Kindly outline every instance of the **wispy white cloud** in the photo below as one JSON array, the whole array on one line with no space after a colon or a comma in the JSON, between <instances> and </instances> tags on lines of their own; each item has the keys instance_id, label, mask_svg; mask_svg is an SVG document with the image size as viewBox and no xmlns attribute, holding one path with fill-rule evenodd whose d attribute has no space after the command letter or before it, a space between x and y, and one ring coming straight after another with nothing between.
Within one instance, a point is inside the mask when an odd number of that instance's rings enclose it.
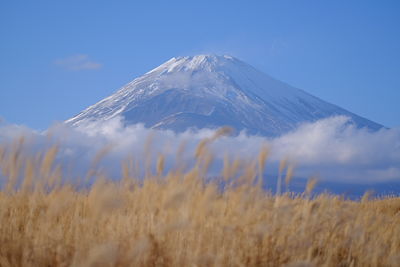
<instances>
[{"instance_id":1,"label":"wispy white cloud","mask_svg":"<svg viewBox=\"0 0 400 267\"><path fill-rule=\"evenodd\" d=\"M302 177L309 177L317 173L321 180L338 181L348 183L374 183L392 181L400 181L400 129L382 129L376 132L354 127L346 117L334 117L311 123L303 124L296 130L277 138L269 138L250 136L243 132L237 136L223 137L215 141L210 147L213 152L217 162L221 162L226 154L246 159L255 159L261 147L266 144L270 147L269 169L276 169L280 160L285 158L296 164L296 175ZM205 129L197 132L187 132L176 134L171 131L157 131L146 128L141 124L125 127L119 117L108 121L94 123L76 128L71 128L63 124L59 124L52 127L44 134L30 131L26 128L8 125L0 126L0 143L4 143L21 134L29 137L38 149L47 142L49 134L60 147L60 160L75 161L81 164L89 164L98 152L106 146L111 147L104 163L115 169L120 168L121 160L131 157L142 160L149 149L147 140L151 137L151 151L155 158L161 152L167 157L167 161L171 164L176 160L175 156L183 142L186 148L183 157L190 162L193 158L194 152L201 139L214 135L214 131Z\"/></svg>"},{"instance_id":2,"label":"wispy white cloud","mask_svg":"<svg viewBox=\"0 0 400 267\"><path fill-rule=\"evenodd\" d=\"M93 70L100 69L103 65L90 59L88 55L84 54L78 54L62 59L58 59L53 63L58 66L71 71L89 70Z\"/></svg>"}]
</instances>

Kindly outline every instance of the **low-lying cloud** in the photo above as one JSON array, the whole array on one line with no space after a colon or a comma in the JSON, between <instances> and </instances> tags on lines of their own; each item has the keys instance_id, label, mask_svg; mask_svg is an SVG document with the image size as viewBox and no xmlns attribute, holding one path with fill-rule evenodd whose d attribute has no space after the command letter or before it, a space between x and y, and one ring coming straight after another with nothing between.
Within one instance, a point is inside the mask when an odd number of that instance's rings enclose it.
<instances>
[{"instance_id":1,"label":"low-lying cloud","mask_svg":"<svg viewBox=\"0 0 400 267\"><path fill-rule=\"evenodd\" d=\"M295 176L306 177L317 174L321 180L331 180L349 183L375 183L393 181L400 181L400 128L384 129L374 132L364 129L360 129L349 123L349 118L338 116L300 125L297 129L280 137L274 138L268 138L257 136L250 136L243 132L236 136L222 137L213 142L210 147L217 162L221 162L227 153L232 158L253 159L257 157L261 147L266 146L270 148L270 157L267 163L267 168L277 169L278 162L284 159L296 165ZM167 157L167 161L172 166L176 155L184 144L185 152L181 156L190 162L200 141L213 135L215 131L206 129L195 132L189 131L177 134L171 131L163 131L148 129L141 124L125 127L119 117L105 122L99 122L77 128L72 128L64 124L56 124L44 133L40 133L22 126L8 125L4 123L0 125L0 143L6 143L18 136L25 136L27 144L33 149L40 149L44 146L56 144L60 147L58 161L68 164L89 165L93 163L93 159L102 151L107 154L102 160L103 165L115 170L120 168L122 160L129 158L137 158L143 165L145 155L153 154L153 158L162 153Z\"/></svg>"}]
</instances>

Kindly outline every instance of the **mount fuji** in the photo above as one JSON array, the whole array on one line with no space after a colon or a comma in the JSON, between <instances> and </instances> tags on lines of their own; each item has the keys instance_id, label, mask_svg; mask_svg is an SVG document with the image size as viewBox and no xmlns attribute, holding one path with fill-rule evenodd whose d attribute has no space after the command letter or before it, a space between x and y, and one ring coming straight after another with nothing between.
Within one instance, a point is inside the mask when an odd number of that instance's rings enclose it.
<instances>
[{"instance_id":1,"label":"mount fuji","mask_svg":"<svg viewBox=\"0 0 400 267\"><path fill-rule=\"evenodd\" d=\"M143 123L145 127L159 129L169 129L179 133L188 129L216 128L228 125L239 131L246 130L249 134L253 134L272 137L281 135L296 128L301 123L314 121L332 116L343 115L351 118L351 122L360 128L367 128L371 130L378 130L383 126L352 113L344 109L313 96L304 91L277 80L261 72L249 65L231 56L199 55L173 58L163 64L129 83L110 96L88 108L65 122L74 126L82 126L92 122L105 121L118 116L122 117L125 125Z\"/></svg>"}]
</instances>

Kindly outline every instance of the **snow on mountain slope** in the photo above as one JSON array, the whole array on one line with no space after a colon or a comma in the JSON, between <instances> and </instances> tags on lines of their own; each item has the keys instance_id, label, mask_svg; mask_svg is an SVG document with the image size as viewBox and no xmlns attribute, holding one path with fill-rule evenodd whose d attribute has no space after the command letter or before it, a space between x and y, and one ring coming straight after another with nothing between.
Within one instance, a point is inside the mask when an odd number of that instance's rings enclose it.
<instances>
[{"instance_id":1,"label":"snow on mountain slope","mask_svg":"<svg viewBox=\"0 0 400 267\"><path fill-rule=\"evenodd\" d=\"M94 121L111 119L116 116L122 116L126 125L144 123L147 128L169 129L179 132L192 128L215 128L228 125L238 130L246 130L250 133L268 136L277 136L294 129L301 123L337 115L349 116L358 127L365 127L375 130L380 129L382 126L334 105L319 99L301 90L274 79L243 62L231 56L199 55L195 56L173 58L149 72L127 84L114 94L95 104L67 121L67 123L76 126L81 126Z\"/></svg>"}]
</instances>

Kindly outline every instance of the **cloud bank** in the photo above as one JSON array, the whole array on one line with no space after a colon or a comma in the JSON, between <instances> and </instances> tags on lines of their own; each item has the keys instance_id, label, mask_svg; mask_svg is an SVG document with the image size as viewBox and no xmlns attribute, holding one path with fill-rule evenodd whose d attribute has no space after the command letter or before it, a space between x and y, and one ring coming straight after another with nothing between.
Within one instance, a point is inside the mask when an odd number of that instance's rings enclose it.
<instances>
[{"instance_id":1,"label":"cloud bank","mask_svg":"<svg viewBox=\"0 0 400 267\"><path fill-rule=\"evenodd\" d=\"M102 64L94 61L90 59L88 55L84 54L76 54L78 55L73 55L69 57L63 59L59 59L54 62L57 66L61 67L67 70L73 71L90 70L94 70L102 68Z\"/></svg>"},{"instance_id":2,"label":"cloud bank","mask_svg":"<svg viewBox=\"0 0 400 267\"><path fill-rule=\"evenodd\" d=\"M295 175L306 178L317 174L321 180L349 183L376 183L392 181L400 181L400 129L382 129L376 132L372 132L366 129L359 129L350 123L348 118L340 116L324 119L316 122L302 124L295 130L280 137L274 138L268 138L257 136L250 136L243 132L236 136L222 137L213 142L210 146L216 162L222 162L226 154L232 158L253 159L257 157L261 147L266 145L270 150L270 157L267 162L267 169L276 174L279 162L283 159L296 164ZM36 150L56 143L59 147L58 161L70 166L75 164L81 166L93 164L93 159L103 152L104 156L101 160L102 167L115 171L120 169L122 160L130 158L137 159L138 165L144 165L146 156L155 158L160 154L165 155L170 166L174 165L174 161L180 161L184 159L188 162L192 160L197 146L202 139L212 137L215 131L206 129L195 132L188 131L183 133L177 134L171 131L163 131L147 129L141 124L124 127L121 118L115 118L105 122L98 122L76 128L72 128L62 123L53 126L44 133L40 133L22 126L0 124L0 143L4 144L9 142L17 136L24 136L31 149ZM178 152L185 146L184 153ZM179 160L175 157L180 153Z\"/></svg>"}]
</instances>

